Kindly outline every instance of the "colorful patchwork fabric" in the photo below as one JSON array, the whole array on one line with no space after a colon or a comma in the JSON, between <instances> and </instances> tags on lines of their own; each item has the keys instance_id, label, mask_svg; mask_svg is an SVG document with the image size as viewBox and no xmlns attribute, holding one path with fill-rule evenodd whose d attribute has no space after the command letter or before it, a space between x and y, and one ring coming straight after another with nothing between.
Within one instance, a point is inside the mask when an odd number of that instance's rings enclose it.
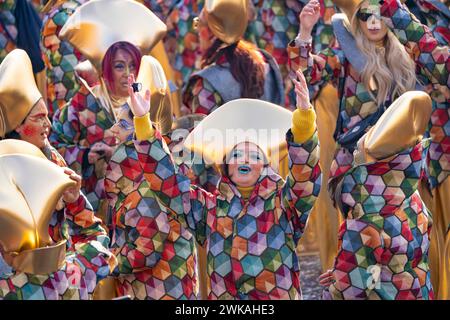
<instances>
[{"instance_id":1,"label":"colorful patchwork fabric","mask_svg":"<svg viewBox=\"0 0 450 320\"><path fill-rule=\"evenodd\" d=\"M269 52L275 59L279 65L282 75L285 80L285 90L289 97L286 102L287 106L295 106L295 96L290 78L289 79L288 60L289 60L286 48L291 39L295 38L299 30L299 14L304 6L308 1L287 0L287 1L272 0L268 1L253 0L256 16L254 20L250 22L246 33L245 38L255 43L259 47ZM331 0L320 0L321 6L321 16L312 33L315 52L323 50L329 46L334 42L334 36L331 25L331 17L336 12L334 4Z\"/></svg>"},{"instance_id":2,"label":"colorful patchwork fabric","mask_svg":"<svg viewBox=\"0 0 450 320\"><path fill-rule=\"evenodd\" d=\"M79 90L74 96L68 104L61 109L57 110L53 118L52 132L49 139L52 144L64 158L68 166L83 177L82 190L91 204L98 216L104 217L106 213L105 210L104 177L106 169L106 162L104 158L100 159L93 164L88 163L88 154L92 145L98 142L102 142L113 147L115 143L115 139L110 130L114 122L113 116L94 96L89 89L82 85Z\"/></svg>"},{"instance_id":3,"label":"colorful patchwork fabric","mask_svg":"<svg viewBox=\"0 0 450 320\"><path fill-rule=\"evenodd\" d=\"M317 54L311 54L312 46L307 44L296 47L293 42L288 47L291 71L302 69L310 88L314 91L313 95L326 84L330 82L343 89L339 92L341 104L341 109L339 115L342 126L342 130L337 135L337 140L345 134L357 129L362 121L378 111L384 106L378 107L368 91L363 84L359 72L350 63L345 56L344 52L338 44ZM381 9L382 14L386 17L388 25L399 39L416 63L420 72L418 76L425 79L432 84L433 88L447 86L448 78L448 47L440 46L426 27L411 18L411 14L403 7L396 6L395 0L385 1ZM330 177L336 177L342 174L352 166L353 154L347 150L338 150L331 168ZM437 172L441 179L445 176L450 162L443 156L439 157L432 149L437 149L433 143L429 149L434 158L438 158L439 170L432 166L431 170ZM440 108L436 112L442 114L442 94L431 94L435 108ZM437 132L441 135L434 141L443 141L445 137L442 124ZM434 116L434 121L438 123L447 122L448 117L440 117ZM438 145L437 148L442 155L445 148ZM372 95L376 96L376 92L372 91ZM388 15L394 17L387 19Z\"/></svg>"},{"instance_id":4,"label":"colorful patchwork fabric","mask_svg":"<svg viewBox=\"0 0 450 320\"><path fill-rule=\"evenodd\" d=\"M109 239L105 231L101 226L101 221L95 217L92 208L82 193L77 201L66 205L65 209L54 213L49 226L49 233L54 242L58 242L62 240L67 240L67 250L65 264L56 272L46 275L35 275L12 271L11 273L0 275L0 299L23 300L57 300L61 299L68 300L91 299L97 283L108 275L116 263L115 257L108 251ZM64 167L64 161L54 148L47 146L43 151L50 161Z\"/></svg>"},{"instance_id":5,"label":"colorful patchwork fabric","mask_svg":"<svg viewBox=\"0 0 450 320\"><path fill-rule=\"evenodd\" d=\"M148 141L134 141L139 161L144 172L144 176L159 199L176 219L193 233L200 244L207 242L207 269L209 285L208 299L301 299L299 264L295 248L304 231L310 211L320 190L321 174L318 162L319 151L317 134L303 144L293 144L290 131L288 135L290 172L286 182L269 167L265 168L248 201L244 201L236 187L226 177L222 177L218 193L213 194L190 184L189 178L177 172L167 147L158 132Z\"/></svg>"},{"instance_id":6,"label":"colorful patchwork fabric","mask_svg":"<svg viewBox=\"0 0 450 320\"><path fill-rule=\"evenodd\" d=\"M64 265L56 272L46 275L35 275L18 272L13 273L4 277L0 278L0 299L11 300L84 300L92 298L92 294L98 282L107 276L110 272L109 262L113 256L102 244L97 241L90 241L77 245L75 245L75 252L67 252Z\"/></svg>"},{"instance_id":7,"label":"colorful patchwork fabric","mask_svg":"<svg viewBox=\"0 0 450 320\"><path fill-rule=\"evenodd\" d=\"M436 40L428 27L417 21L400 1L392 0L387 0L381 7L381 13L385 18L388 25L406 49L413 57L420 70L420 79L427 85L426 89L433 100L433 110L430 123L429 132L432 142L429 148L427 156L427 172L430 185L434 188L447 178L450 172L450 116L449 112L450 86L450 47L448 45L442 45Z\"/></svg>"},{"instance_id":8,"label":"colorful patchwork fabric","mask_svg":"<svg viewBox=\"0 0 450 320\"><path fill-rule=\"evenodd\" d=\"M67 20L70 16L77 8L89 0L70 0L64 2L46 14L43 19L43 25L41 33L41 38L44 61L47 69L47 103L51 117L56 110L63 108L75 94L79 88L79 84L75 78L74 68L82 59L82 55L66 41L61 41L59 37L59 33Z\"/></svg>"},{"instance_id":9,"label":"colorful patchwork fabric","mask_svg":"<svg viewBox=\"0 0 450 320\"><path fill-rule=\"evenodd\" d=\"M14 14L16 0L0 0L0 64L6 56L11 51L16 48L16 44L18 32L16 25L16 22Z\"/></svg>"},{"instance_id":10,"label":"colorful patchwork fabric","mask_svg":"<svg viewBox=\"0 0 450 320\"><path fill-rule=\"evenodd\" d=\"M177 0L137 0L141 2L154 13L163 21L165 22L174 6L179 1Z\"/></svg>"},{"instance_id":11,"label":"colorful patchwork fabric","mask_svg":"<svg viewBox=\"0 0 450 320\"><path fill-rule=\"evenodd\" d=\"M388 159L367 164L356 166L345 174L338 199L342 202L340 206L346 219L341 226L339 234L339 249L333 270L335 281L324 293L324 299L381 299L385 300L420 299L433 299L433 290L431 284L428 257L430 234L432 222L430 214L420 197L417 189L422 169L422 143Z\"/></svg>"},{"instance_id":12,"label":"colorful patchwork fabric","mask_svg":"<svg viewBox=\"0 0 450 320\"><path fill-rule=\"evenodd\" d=\"M193 71L200 68L196 65L200 59L198 51L199 42L198 35L193 26L193 19L199 16L204 4L204 0L182 0L176 2L165 20L168 29L168 33L164 41L167 52L173 68L177 72L176 77L179 86L182 87L183 83L186 83Z\"/></svg>"},{"instance_id":13,"label":"colorful patchwork fabric","mask_svg":"<svg viewBox=\"0 0 450 320\"><path fill-rule=\"evenodd\" d=\"M105 182L105 189L108 197L111 220L112 239L111 248L118 259L118 290L120 295L129 295L134 299L178 299L196 299L198 292L198 287L195 244L193 236L175 220L169 217L166 208L161 204L145 179L138 160L138 156L132 141L128 141L118 147L108 165Z\"/></svg>"},{"instance_id":14,"label":"colorful patchwork fabric","mask_svg":"<svg viewBox=\"0 0 450 320\"><path fill-rule=\"evenodd\" d=\"M443 45L450 43L450 8L445 6L445 4L439 0L411 0L406 2L407 6L414 15L421 20L422 23L426 24L433 33L434 37Z\"/></svg>"},{"instance_id":15,"label":"colorful patchwork fabric","mask_svg":"<svg viewBox=\"0 0 450 320\"><path fill-rule=\"evenodd\" d=\"M214 88L209 81L200 77L196 77L195 79L190 79L184 92L183 97L183 104L181 110L183 114L188 114L195 113L208 115L209 114L225 103L220 95Z\"/></svg>"},{"instance_id":16,"label":"colorful patchwork fabric","mask_svg":"<svg viewBox=\"0 0 450 320\"><path fill-rule=\"evenodd\" d=\"M186 129L182 129L186 132L180 136L176 130L171 132L163 137L165 142L171 152L174 161L177 166L180 173L190 178L191 183L211 193L216 192L221 176L217 169L214 165L207 165L202 157L198 156L194 153L192 153L190 158L187 157L183 148L184 140L188 133Z\"/></svg>"}]
</instances>

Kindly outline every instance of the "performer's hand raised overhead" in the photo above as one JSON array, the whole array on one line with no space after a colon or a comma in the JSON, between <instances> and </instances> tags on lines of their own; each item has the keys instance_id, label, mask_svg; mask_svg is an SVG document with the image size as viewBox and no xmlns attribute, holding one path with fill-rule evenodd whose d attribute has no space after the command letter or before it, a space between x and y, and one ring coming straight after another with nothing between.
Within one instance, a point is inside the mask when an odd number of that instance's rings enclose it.
<instances>
[{"instance_id":1,"label":"performer's hand raised overhead","mask_svg":"<svg viewBox=\"0 0 450 320\"><path fill-rule=\"evenodd\" d=\"M310 39L312 30L315 25L318 21L320 17L320 4L318 0L311 0L302 10L299 15L300 27L300 39L305 40Z\"/></svg>"},{"instance_id":2,"label":"performer's hand raised overhead","mask_svg":"<svg viewBox=\"0 0 450 320\"><path fill-rule=\"evenodd\" d=\"M310 108L310 100L308 88L305 77L304 77L303 73L299 70L297 70L296 74L298 80L294 79L291 80L293 81L295 88L294 88L296 95L296 104L297 108L302 110L306 110Z\"/></svg>"}]
</instances>

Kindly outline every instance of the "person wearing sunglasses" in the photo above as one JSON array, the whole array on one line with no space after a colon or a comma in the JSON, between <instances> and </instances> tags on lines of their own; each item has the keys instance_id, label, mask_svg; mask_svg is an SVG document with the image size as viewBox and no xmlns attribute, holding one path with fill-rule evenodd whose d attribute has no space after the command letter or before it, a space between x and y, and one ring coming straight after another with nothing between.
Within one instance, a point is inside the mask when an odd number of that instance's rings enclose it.
<instances>
[{"instance_id":1,"label":"person wearing sunglasses","mask_svg":"<svg viewBox=\"0 0 450 320\"><path fill-rule=\"evenodd\" d=\"M300 31L298 37L289 45L290 57L290 65L293 71L300 69L304 72L311 90L315 92L330 82L338 89L339 109L336 115L336 128L334 136L338 145L331 168L330 177L335 178L350 170L353 165L353 153L356 143L369 128L374 125L389 106L403 93L416 89L426 91L433 98L433 114L430 119L430 129L428 133L432 139L430 147L426 149L428 183L434 196L440 191L448 195L449 190L447 177L450 170L445 144L450 120L442 115L448 113L449 79L449 47L439 43L427 27L418 21L401 1L393 0L386 0L382 3L375 1L334 1L344 13L335 15L333 19L333 29L339 44L322 52L312 53L309 34L319 17L320 7L319 1L311 0L300 15ZM439 257L442 253L436 254L433 248L439 248L448 220L437 218L434 225L443 225L432 233L432 247L430 255L433 283L438 293ZM444 203L436 204L434 216L443 210ZM433 205L424 194L423 198L429 208L433 208ZM419 190L425 189L422 182ZM413 35L409 30L416 30Z\"/></svg>"},{"instance_id":2,"label":"person wearing sunglasses","mask_svg":"<svg viewBox=\"0 0 450 320\"><path fill-rule=\"evenodd\" d=\"M258 98L284 106L284 89L283 82L279 68L273 57L263 50L257 49L254 44L247 42L242 39L248 24L248 0L207 0L199 16L194 21L199 37L199 50L202 57L201 70L191 75L183 91L182 105L182 114L199 113L207 115L228 101L239 98Z\"/></svg>"}]
</instances>

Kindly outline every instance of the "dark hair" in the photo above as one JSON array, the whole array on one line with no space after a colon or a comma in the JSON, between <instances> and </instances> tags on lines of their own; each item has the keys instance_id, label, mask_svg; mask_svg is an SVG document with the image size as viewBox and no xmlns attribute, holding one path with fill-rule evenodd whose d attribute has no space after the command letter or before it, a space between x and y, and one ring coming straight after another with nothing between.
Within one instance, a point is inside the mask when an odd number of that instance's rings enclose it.
<instances>
[{"instance_id":1,"label":"dark hair","mask_svg":"<svg viewBox=\"0 0 450 320\"><path fill-rule=\"evenodd\" d=\"M6 134L5 135L4 139L12 139L21 140L20 134L16 131L14 130Z\"/></svg>"},{"instance_id":2,"label":"dark hair","mask_svg":"<svg viewBox=\"0 0 450 320\"><path fill-rule=\"evenodd\" d=\"M218 50L223 43L220 39L216 39L212 46L207 50L203 58L202 64L202 68L212 64L218 60L224 54L230 65L230 69L232 76L241 84L241 98L259 98L264 94L265 72L265 64L263 56L258 51L256 46L248 42L241 40L234 44L226 47L218 51Z\"/></svg>"},{"instance_id":3,"label":"dark hair","mask_svg":"<svg viewBox=\"0 0 450 320\"><path fill-rule=\"evenodd\" d=\"M106 84L109 91L114 94L113 65L114 58L118 50L123 50L130 54L136 67L136 75L138 74L140 66L142 56L140 51L137 47L130 43L125 41L115 42L111 47L109 47L103 59L102 64L102 76Z\"/></svg>"}]
</instances>

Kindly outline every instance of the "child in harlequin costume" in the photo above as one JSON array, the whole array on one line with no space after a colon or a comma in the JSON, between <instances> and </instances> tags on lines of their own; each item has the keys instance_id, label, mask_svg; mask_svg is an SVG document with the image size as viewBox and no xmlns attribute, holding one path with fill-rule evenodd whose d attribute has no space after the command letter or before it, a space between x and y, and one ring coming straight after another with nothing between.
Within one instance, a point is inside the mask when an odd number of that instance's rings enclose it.
<instances>
[{"instance_id":1,"label":"child in harlequin costume","mask_svg":"<svg viewBox=\"0 0 450 320\"><path fill-rule=\"evenodd\" d=\"M339 100L339 112L337 116L335 136L338 146L331 168L331 177L341 175L351 168L353 157L352 153L357 141L377 120L394 99L402 93L425 84L434 91L428 92L432 98L436 116L432 116L430 134L432 138L427 157L435 160L429 162L430 181L435 181L432 177L437 175L441 179L445 179L447 163L441 144L444 138L442 129L445 125L438 114L447 109L445 99L449 76L448 67L445 63L449 56L448 46L440 45L428 28L418 22L401 3L394 0L388 0L382 4L356 1L336 2L345 13L333 16L333 26L338 45L313 55L308 34L318 17L319 4L312 0L305 8L301 16L302 27L299 36L289 45L291 67L295 70L302 68L311 87L332 83L338 88ZM413 36L409 29L419 30ZM432 275L438 275L437 270Z\"/></svg>"},{"instance_id":2,"label":"child in harlequin costume","mask_svg":"<svg viewBox=\"0 0 450 320\"><path fill-rule=\"evenodd\" d=\"M296 245L306 227L309 212L320 189L320 169L318 165L318 148L313 109L309 108L309 98L306 84L303 78L303 84L298 83L299 109L294 114L283 108L264 101L251 99L238 99L227 103L204 119L191 133L184 142L186 147L201 154L212 163L224 163L217 193L212 194L191 184L189 178L178 172L161 134L152 126L148 116L148 92L145 97L130 93L136 133L135 146L144 176L160 202L169 209L170 214L192 232L198 242L206 243L207 251L209 286L208 299L301 299L298 258L295 252ZM272 170L266 156L271 149L275 153L286 132L291 162L290 171L286 182ZM135 80L130 75L130 83ZM228 131L229 139L224 138Z\"/></svg>"},{"instance_id":3,"label":"child in harlequin costume","mask_svg":"<svg viewBox=\"0 0 450 320\"><path fill-rule=\"evenodd\" d=\"M50 127L45 104L42 97L35 84L30 60L25 52L17 49L11 52L0 65L0 137L6 139L0 142L1 165L0 202L0 225L4 228L0 232L1 251L5 260L12 268L11 274L2 275L0 282L0 297L6 299L89 299L98 281L107 276L116 264L115 257L107 250L109 239L99 219L95 218L90 204L80 192L81 178L66 167L64 160L50 145L47 139Z\"/></svg>"},{"instance_id":4,"label":"child in harlequin costume","mask_svg":"<svg viewBox=\"0 0 450 320\"><path fill-rule=\"evenodd\" d=\"M253 44L243 41L242 37L248 25L248 5L246 0L208 0L196 21L197 29L199 33L199 49L202 55L202 69L192 74L184 88L182 114L197 113L208 114L227 102L239 98L256 98L282 105L284 104L284 93L283 82L279 68L273 57L263 50L257 49Z\"/></svg>"},{"instance_id":5,"label":"child in harlequin costume","mask_svg":"<svg viewBox=\"0 0 450 320\"><path fill-rule=\"evenodd\" d=\"M431 99L425 92L413 91L404 94L395 101L372 128L360 139L354 154L354 167L330 182L335 201L345 218L339 233L340 246L333 269L320 277L326 287L324 299L415 300L428 300L434 297L429 266L428 254L432 221L430 213L421 199L418 189L423 163L423 148L427 141L422 141L431 113Z\"/></svg>"},{"instance_id":6,"label":"child in harlequin costume","mask_svg":"<svg viewBox=\"0 0 450 320\"><path fill-rule=\"evenodd\" d=\"M175 220L168 218L167 209L161 205L144 178L132 140L133 131L133 117L127 104L118 115L118 122L110 129L121 143L117 148L108 164L105 179L105 188L109 203L112 238L111 249L118 258L118 267L114 273L118 293L139 300L150 299L154 300L167 299L196 299L198 292L198 284L195 245L193 236ZM165 99L168 90L164 74L157 60L147 55L142 60L139 75L137 80L144 88L153 87L152 102L153 108L151 118L163 134L170 132L172 121L172 111L169 105L164 105L162 99Z\"/></svg>"},{"instance_id":7,"label":"child in harlequin costume","mask_svg":"<svg viewBox=\"0 0 450 320\"><path fill-rule=\"evenodd\" d=\"M77 64L81 62L83 56L73 46L59 38L59 33L69 17L75 10L75 9L89 0L49 0L42 10L44 14L41 36L42 47L47 77L47 104L49 107L49 113L51 118L56 110L60 109L69 102L79 88L74 69Z\"/></svg>"},{"instance_id":8,"label":"child in harlequin costume","mask_svg":"<svg viewBox=\"0 0 450 320\"><path fill-rule=\"evenodd\" d=\"M86 57L93 67L89 72L82 72L89 75L97 73L90 84L80 77L80 89L66 106L54 114L51 142L61 153L71 168L83 176L83 189L98 215L105 221L106 207L104 188L104 177L107 163L113 152L116 142L110 130L111 126L116 122L117 113L121 106L127 103L126 79L129 73L138 73L142 54L147 54L165 35L166 27L155 15L141 4L130 0L103 0L86 3L78 8L67 21L60 33L60 37L72 45ZM129 24L127 20L131 15L135 23Z\"/></svg>"}]
</instances>

